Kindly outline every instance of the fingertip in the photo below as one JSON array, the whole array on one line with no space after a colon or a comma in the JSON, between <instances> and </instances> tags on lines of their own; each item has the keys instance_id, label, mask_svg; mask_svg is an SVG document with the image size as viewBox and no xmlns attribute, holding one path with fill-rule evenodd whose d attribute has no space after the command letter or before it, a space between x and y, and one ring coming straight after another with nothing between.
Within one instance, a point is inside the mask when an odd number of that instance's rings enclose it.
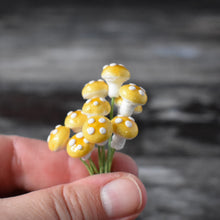
<instances>
[{"instance_id":1,"label":"fingertip","mask_svg":"<svg viewBox=\"0 0 220 220\"><path fill-rule=\"evenodd\" d=\"M125 172L130 173L136 176L138 176L138 167L134 159L129 156L125 154L120 152L116 152L113 159L112 170L114 172Z\"/></svg>"}]
</instances>

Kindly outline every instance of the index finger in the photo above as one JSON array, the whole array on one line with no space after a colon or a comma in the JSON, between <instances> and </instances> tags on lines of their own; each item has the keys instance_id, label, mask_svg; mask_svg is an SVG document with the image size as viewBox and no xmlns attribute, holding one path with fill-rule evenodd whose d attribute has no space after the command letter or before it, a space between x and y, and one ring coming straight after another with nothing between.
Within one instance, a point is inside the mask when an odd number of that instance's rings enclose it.
<instances>
[{"instance_id":1,"label":"index finger","mask_svg":"<svg viewBox=\"0 0 220 220\"><path fill-rule=\"evenodd\" d=\"M23 189L28 191L35 190L55 185L74 181L88 176L88 173L81 161L77 159L69 157L65 151L55 152L49 151L47 144L45 141L38 140L15 136L2 136L0 138L0 165L1 169L0 176L0 192L9 193L17 189ZM120 171L129 172L137 175L137 167L134 161L126 155L116 152L113 163L113 171ZM92 158L97 164L97 152L93 152Z\"/></svg>"}]
</instances>

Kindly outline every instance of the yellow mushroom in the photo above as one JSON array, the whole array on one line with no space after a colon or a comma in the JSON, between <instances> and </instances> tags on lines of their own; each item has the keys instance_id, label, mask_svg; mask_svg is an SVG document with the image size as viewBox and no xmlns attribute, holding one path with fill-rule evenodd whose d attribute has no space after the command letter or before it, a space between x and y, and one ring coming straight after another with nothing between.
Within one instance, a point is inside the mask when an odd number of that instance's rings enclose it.
<instances>
[{"instance_id":1,"label":"yellow mushroom","mask_svg":"<svg viewBox=\"0 0 220 220\"><path fill-rule=\"evenodd\" d=\"M119 114L125 116L131 116L133 113L135 108L139 105L144 105L147 101L147 96L145 91L143 88L136 85L132 83L128 84L121 87L119 93L123 100L121 104Z\"/></svg>"},{"instance_id":2,"label":"yellow mushroom","mask_svg":"<svg viewBox=\"0 0 220 220\"><path fill-rule=\"evenodd\" d=\"M115 98L114 103L116 107L117 105L118 110L118 114L120 111L120 107L122 103L123 99L119 96L120 97ZM144 108L140 105L139 105L137 106L136 106L134 110L134 114L138 114L142 113L143 109Z\"/></svg>"},{"instance_id":3,"label":"yellow mushroom","mask_svg":"<svg viewBox=\"0 0 220 220\"><path fill-rule=\"evenodd\" d=\"M61 150L65 148L67 143L69 139L70 133L70 129L64 126L58 125L57 125L54 130L51 131L50 134L47 139L49 149L52 151L56 151Z\"/></svg>"},{"instance_id":4,"label":"yellow mushroom","mask_svg":"<svg viewBox=\"0 0 220 220\"><path fill-rule=\"evenodd\" d=\"M106 117L97 115L98 116L93 116L89 118L88 119L84 124L82 130L84 136L89 142L100 145L105 145L107 141L110 137L112 134L112 126L111 121L107 118Z\"/></svg>"},{"instance_id":5,"label":"yellow mushroom","mask_svg":"<svg viewBox=\"0 0 220 220\"><path fill-rule=\"evenodd\" d=\"M118 97L119 95L119 90L122 84L130 78L130 73L127 68L126 68L121 64L112 63L109 65L105 65L101 74L101 76L107 83L109 87L108 92L109 97Z\"/></svg>"},{"instance_id":6,"label":"yellow mushroom","mask_svg":"<svg viewBox=\"0 0 220 220\"><path fill-rule=\"evenodd\" d=\"M95 97L96 98L89 99L85 102L82 108L82 111L88 116L102 115L104 116L109 114L111 109L111 107L109 103L105 98Z\"/></svg>"},{"instance_id":7,"label":"yellow mushroom","mask_svg":"<svg viewBox=\"0 0 220 220\"><path fill-rule=\"evenodd\" d=\"M85 160L89 158L93 149L95 145L91 143L84 137L82 132L79 132L73 136L68 142L67 147L67 152L70 157L77 158L81 158Z\"/></svg>"},{"instance_id":8,"label":"yellow mushroom","mask_svg":"<svg viewBox=\"0 0 220 220\"><path fill-rule=\"evenodd\" d=\"M86 114L85 114L80 110L75 110L77 111L72 111L68 112L67 116L66 117L64 122L65 126L71 129L76 133L81 131L82 129L83 124L87 118Z\"/></svg>"},{"instance_id":9,"label":"yellow mushroom","mask_svg":"<svg viewBox=\"0 0 220 220\"><path fill-rule=\"evenodd\" d=\"M82 95L84 99L90 99L96 97L100 97L105 98L108 94L108 86L104 80L100 79L96 81L91 81L84 86L82 90Z\"/></svg>"},{"instance_id":10,"label":"yellow mushroom","mask_svg":"<svg viewBox=\"0 0 220 220\"><path fill-rule=\"evenodd\" d=\"M127 139L130 139L128 140L135 138L138 134L138 127L134 119L131 117L124 116L118 115L112 119L113 133L114 133L112 138L111 147L117 150L119 150L123 149L124 146Z\"/></svg>"}]
</instances>

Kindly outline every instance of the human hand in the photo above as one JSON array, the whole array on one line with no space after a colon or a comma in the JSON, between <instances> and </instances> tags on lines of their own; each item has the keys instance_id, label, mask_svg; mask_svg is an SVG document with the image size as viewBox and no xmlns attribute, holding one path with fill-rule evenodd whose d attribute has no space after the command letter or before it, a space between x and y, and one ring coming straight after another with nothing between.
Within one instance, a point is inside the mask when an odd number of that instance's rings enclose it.
<instances>
[{"instance_id":1,"label":"human hand","mask_svg":"<svg viewBox=\"0 0 220 220\"><path fill-rule=\"evenodd\" d=\"M128 156L121 153L116 153L113 162L112 173L89 176L87 171L79 159L70 158L64 151L54 153L49 151L46 142L37 140L14 136L0 136L0 195L5 198L0 199L0 210L1 216L5 219L75 219L79 220L83 219L88 220L123 219L135 219L143 209L146 203L146 192L144 187L140 180L136 177L137 173L137 167L134 161ZM30 192L22 195L14 196L18 191ZM97 163L97 154L95 151L92 156L93 160Z\"/></svg>"}]
</instances>

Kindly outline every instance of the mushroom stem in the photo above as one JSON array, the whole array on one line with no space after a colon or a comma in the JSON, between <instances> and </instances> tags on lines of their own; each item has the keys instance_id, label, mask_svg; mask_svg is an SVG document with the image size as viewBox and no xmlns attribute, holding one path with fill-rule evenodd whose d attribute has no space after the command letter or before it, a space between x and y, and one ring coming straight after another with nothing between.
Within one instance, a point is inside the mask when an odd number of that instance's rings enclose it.
<instances>
[{"instance_id":1,"label":"mushroom stem","mask_svg":"<svg viewBox=\"0 0 220 220\"><path fill-rule=\"evenodd\" d=\"M116 150L120 150L123 149L124 146L126 142L126 139L116 134L115 133L112 137L111 147Z\"/></svg>"},{"instance_id":2,"label":"mushroom stem","mask_svg":"<svg viewBox=\"0 0 220 220\"><path fill-rule=\"evenodd\" d=\"M108 92L108 96L112 98L114 97L118 97L119 95L119 90L121 86L121 83L117 84L115 82L107 81L109 87Z\"/></svg>"},{"instance_id":3,"label":"mushroom stem","mask_svg":"<svg viewBox=\"0 0 220 220\"><path fill-rule=\"evenodd\" d=\"M132 115L134 111L134 110L137 105L129 101L130 100L123 99L122 103L119 110L119 114L124 116L128 116L128 117Z\"/></svg>"},{"instance_id":4,"label":"mushroom stem","mask_svg":"<svg viewBox=\"0 0 220 220\"><path fill-rule=\"evenodd\" d=\"M91 152L90 152L81 158L83 159L81 160L84 160L85 161L89 159L91 155Z\"/></svg>"}]
</instances>

